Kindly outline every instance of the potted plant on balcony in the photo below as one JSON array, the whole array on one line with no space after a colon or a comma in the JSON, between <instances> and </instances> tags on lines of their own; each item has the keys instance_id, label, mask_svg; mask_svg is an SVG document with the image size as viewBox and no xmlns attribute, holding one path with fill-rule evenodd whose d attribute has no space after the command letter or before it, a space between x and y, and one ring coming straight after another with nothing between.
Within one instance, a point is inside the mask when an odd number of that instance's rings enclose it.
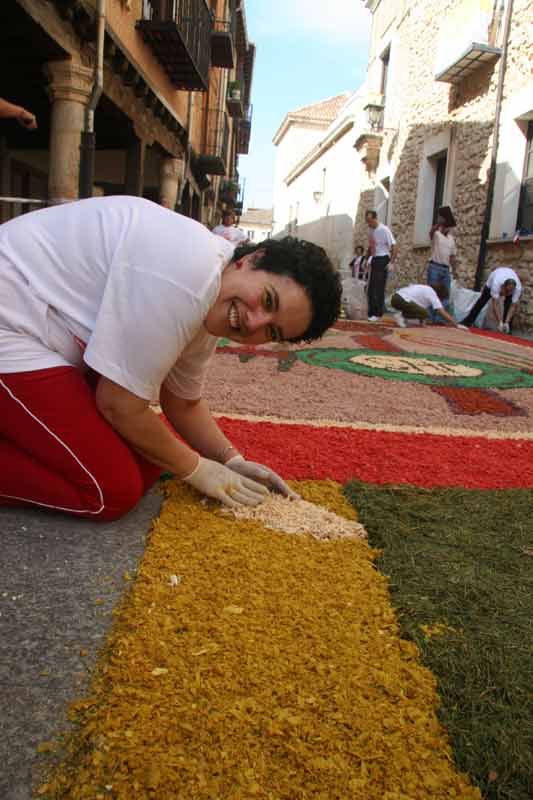
<instances>
[{"instance_id":1,"label":"potted plant on balcony","mask_svg":"<svg viewBox=\"0 0 533 800\"><path fill-rule=\"evenodd\" d=\"M241 97L241 92L240 83L237 81L230 81L228 85L228 97L233 100L240 101Z\"/></svg>"},{"instance_id":2,"label":"potted plant on balcony","mask_svg":"<svg viewBox=\"0 0 533 800\"><path fill-rule=\"evenodd\" d=\"M231 180L227 180L222 183L219 194L221 202L230 203L234 203L238 195L239 191L239 187L237 183Z\"/></svg>"}]
</instances>

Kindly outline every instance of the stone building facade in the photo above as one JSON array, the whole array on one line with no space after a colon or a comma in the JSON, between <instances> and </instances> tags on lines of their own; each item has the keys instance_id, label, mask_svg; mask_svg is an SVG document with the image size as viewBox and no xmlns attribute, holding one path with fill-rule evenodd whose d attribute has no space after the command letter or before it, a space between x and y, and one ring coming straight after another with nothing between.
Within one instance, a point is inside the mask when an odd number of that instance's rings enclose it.
<instances>
[{"instance_id":1,"label":"stone building facade","mask_svg":"<svg viewBox=\"0 0 533 800\"><path fill-rule=\"evenodd\" d=\"M256 243L261 242L271 237L273 216L272 209L256 208L248 207L241 216L238 225L247 236L251 243Z\"/></svg>"},{"instance_id":2,"label":"stone building facade","mask_svg":"<svg viewBox=\"0 0 533 800\"><path fill-rule=\"evenodd\" d=\"M233 0L98 0L4 0L0 5L0 66L3 77L2 97L32 111L38 119L38 131L25 131L12 120L0 120L0 222L37 206L68 201L81 196L124 193L145 196L208 224L214 224L224 208L233 204L239 192L223 193L228 183L238 186L238 155L248 152L251 125L250 96L256 46L248 39L244 3ZM103 50L103 87L93 115L94 136L90 135L89 103L97 77L99 20ZM93 169L87 145L92 140L95 148Z\"/></svg>"},{"instance_id":3,"label":"stone building facade","mask_svg":"<svg viewBox=\"0 0 533 800\"><path fill-rule=\"evenodd\" d=\"M430 251L429 232L437 205L450 204L457 219L458 277L464 285L477 288L496 265L510 265L516 270L524 286L518 322L524 328L533 329L533 74L533 4L528 0L392 0L368 0L367 5L373 16L372 37L367 80L367 109L373 124L360 131L355 144L364 168L353 241L357 242L365 236L364 210L378 206L380 217L394 230L400 253L395 283L423 280ZM492 200L489 177L493 176Z\"/></svg>"},{"instance_id":4,"label":"stone building facade","mask_svg":"<svg viewBox=\"0 0 533 800\"><path fill-rule=\"evenodd\" d=\"M296 235L324 247L335 265L341 267L347 265L352 256L353 229L357 204L361 166L353 148L353 131L362 125L364 92L346 93L288 112L273 139L276 149L274 188L274 211L273 231L275 236Z\"/></svg>"}]
</instances>

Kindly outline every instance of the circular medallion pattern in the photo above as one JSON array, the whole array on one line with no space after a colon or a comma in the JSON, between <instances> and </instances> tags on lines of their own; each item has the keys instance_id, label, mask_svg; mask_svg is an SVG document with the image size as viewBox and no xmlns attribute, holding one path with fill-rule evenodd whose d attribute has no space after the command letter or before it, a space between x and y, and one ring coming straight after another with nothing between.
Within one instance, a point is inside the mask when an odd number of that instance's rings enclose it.
<instances>
[{"instance_id":1,"label":"circular medallion pattern","mask_svg":"<svg viewBox=\"0 0 533 800\"><path fill-rule=\"evenodd\" d=\"M533 374L513 367L436 355L413 353L378 353L374 350L360 349L354 350L338 348L319 348L297 350L297 358L311 365L343 370L371 377L379 377L388 380L413 382L431 385L447 385L477 388L524 388L533 387Z\"/></svg>"}]
</instances>

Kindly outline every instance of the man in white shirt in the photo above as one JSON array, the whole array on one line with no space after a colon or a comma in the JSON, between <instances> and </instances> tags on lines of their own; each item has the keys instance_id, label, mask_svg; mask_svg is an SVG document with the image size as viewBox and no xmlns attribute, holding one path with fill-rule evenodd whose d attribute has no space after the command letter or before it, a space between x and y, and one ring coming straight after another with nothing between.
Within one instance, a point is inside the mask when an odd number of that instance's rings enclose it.
<instances>
[{"instance_id":1,"label":"man in white shirt","mask_svg":"<svg viewBox=\"0 0 533 800\"><path fill-rule=\"evenodd\" d=\"M379 222L377 212L369 209L365 214L365 220L368 226L369 233L368 252L369 261L368 302L368 320L375 323L383 314L385 287L388 275L392 273L394 261L397 255L396 241L390 229L385 225Z\"/></svg>"},{"instance_id":2,"label":"man in white shirt","mask_svg":"<svg viewBox=\"0 0 533 800\"><path fill-rule=\"evenodd\" d=\"M456 322L444 308L442 300L447 298L448 294L445 286L441 284L434 289L429 286L421 284L412 284L406 287L399 289L392 295L391 302L392 307L396 309L394 316L399 327L406 327L405 319L418 319L424 325L430 314L430 310L438 313L449 325L460 328L464 327Z\"/></svg>"},{"instance_id":3,"label":"man in white shirt","mask_svg":"<svg viewBox=\"0 0 533 800\"><path fill-rule=\"evenodd\" d=\"M515 271L508 267L503 266L495 269L490 274L477 301L462 322L469 327L473 325L479 313L490 299L492 303L492 310L498 322L498 330L503 333L510 333L512 320L522 292L522 285ZM503 298L503 311L502 305Z\"/></svg>"},{"instance_id":4,"label":"man in white shirt","mask_svg":"<svg viewBox=\"0 0 533 800\"><path fill-rule=\"evenodd\" d=\"M222 224L218 225L213 228L212 233L222 237L235 246L239 246L248 242L248 238L244 232L235 226L235 217L232 211L225 211L222 218Z\"/></svg>"},{"instance_id":5,"label":"man in white shirt","mask_svg":"<svg viewBox=\"0 0 533 800\"><path fill-rule=\"evenodd\" d=\"M236 260L232 246L197 222L139 197L92 198L45 209L15 218L0 227L0 504L37 506L102 520L116 519L131 509L163 470L170 471L203 493L231 506L260 503L271 487L289 496L291 492L281 478L266 467L246 461L220 430L201 394L207 368L219 336L254 345L277 340L299 341L319 338L340 314L341 282L322 248L301 240L286 239L240 249ZM158 401L177 437L150 408L151 401Z\"/></svg>"},{"instance_id":6,"label":"man in white shirt","mask_svg":"<svg viewBox=\"0 0 533 800\"><path fill-rule=\"evenodd\" d=\"M455 240L451 232L456 224L450 206L445 206L438 209L437 222L430 230L431 248L431 256L427 270L427 283L434 288L438 285L444 285L447 289L449 296L453 274L457 262ZM448 309L448 299L443 304Z\"/></svg>"}]
</instances>

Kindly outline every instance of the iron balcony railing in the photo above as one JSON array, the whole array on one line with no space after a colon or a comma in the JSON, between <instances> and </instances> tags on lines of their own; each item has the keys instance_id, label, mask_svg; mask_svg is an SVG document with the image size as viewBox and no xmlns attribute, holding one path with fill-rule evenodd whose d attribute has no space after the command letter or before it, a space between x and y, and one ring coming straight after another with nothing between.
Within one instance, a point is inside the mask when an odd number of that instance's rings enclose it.
<instances>
[{"instance_id":1,"label":"iron balcony railing","mask_svg":"<svg viewBox=\"0 0 533 800\"><path fill-rule=\"evenodd\" d=\"M249 153L249 148L251 133L252 117L253 107L251 104L246 110L244 116L238 120L236 147L237 153L241 155L245 155Z\"/></svg>"},{"instance_id":2,"label":"iron balcony railing","mask_svg":"<svg viewBox=\"0 0 533 800\"><path fill-rule=\"evenodd\" d=\"M213 66L231 69L235 66L235 47L237 28L236 5L234 0L229 0L228 17L224 19L215 18L214 27L211 40L211 62Z\"/></svg>"},{"instance_id":3,"label":"iron balcony railing","mask_svg":"<svg viewBox=\"0 0 533 800\"><path fill-rule=\"evenodd\" d=\"M213 29L213 19L212 14L205 0L143 0L142 9L142 19L137 22L137 27L141 32L146 43L152 47L154 53L169 75L176 88L191 91L197 90L202 91L207 90L211 51L211 37Z\"/></svg>"},{"instance_id":4,"label":"iron balcony railing","mask_svg":"<svg viewBox=\"0 0 533 800\"><path fill-rule=\"evenodd\" d=\"M205 173L219 175L225 175L226 173L228 150L229 134L229 126L227 112L214 108L208 110L205 145L199 157L200 166Z\"/></svg>"}]
</instances>

